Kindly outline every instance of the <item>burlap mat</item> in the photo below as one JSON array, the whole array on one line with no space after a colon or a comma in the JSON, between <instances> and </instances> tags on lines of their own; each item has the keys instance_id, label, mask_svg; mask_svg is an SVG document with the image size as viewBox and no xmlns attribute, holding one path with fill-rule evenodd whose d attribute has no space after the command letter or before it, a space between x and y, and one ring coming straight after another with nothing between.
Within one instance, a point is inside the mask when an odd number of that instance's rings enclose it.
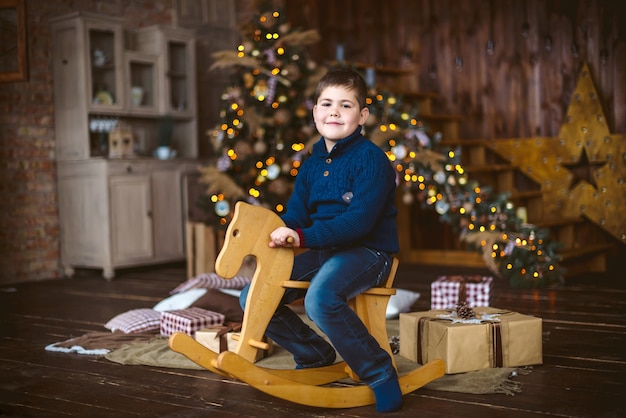
<instances>
[{"instance_id":1,"label":"burlap mat","mask_svg":"<svg viewBox=\"0 0 626 418\"><path fill-rule=\"evenodd\" d=\"M510 395L521 392L521 383L511 379L516 375L529 373L531 369L527 368L492 368L478 371L453 375L446 375L439 379L428 384L423 388L434 390L478 394L495 394L499 393ZM105 355L108 360L121 364L130 365L144 365L169 368L189 369L202 370L203 368L194 363L183 355L173 351L167 346L167 337L158 337L151 340L127 344ZM295 364L290 353L276 345L273 354L265 359L260 360L256 364L262 367L284 369L294 368ZM400 374L408 372L420 366L396 354L395 359ZM388 321L388 336L398 335L398 320Z\"/></svg>"}]
</instances>

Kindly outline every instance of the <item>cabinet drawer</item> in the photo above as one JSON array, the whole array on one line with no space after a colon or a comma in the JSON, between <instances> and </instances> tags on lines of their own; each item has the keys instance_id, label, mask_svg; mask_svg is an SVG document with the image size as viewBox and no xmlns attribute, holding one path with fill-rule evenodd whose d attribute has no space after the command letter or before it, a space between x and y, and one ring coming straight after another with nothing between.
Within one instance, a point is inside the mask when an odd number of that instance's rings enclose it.
<instances>
[{"instance_id":1,"label":"cabinet drawer","mask_svg":"<svg viewBox=\"0 0 626 418\"><path fill-rule=\"evenodd\" d=\"M109 165L109 175L125 175L142 174L142 175L150 173L151 169L151 162L147 160L132 160L127 159L123 160L110 160Z\"/></svg>"}]
</instances>

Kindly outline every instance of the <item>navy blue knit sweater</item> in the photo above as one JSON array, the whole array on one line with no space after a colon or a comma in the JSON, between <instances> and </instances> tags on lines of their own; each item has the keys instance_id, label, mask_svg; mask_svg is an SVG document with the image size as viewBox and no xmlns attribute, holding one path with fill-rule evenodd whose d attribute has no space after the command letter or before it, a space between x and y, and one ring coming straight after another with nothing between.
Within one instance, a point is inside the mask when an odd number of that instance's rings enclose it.
<instances>
[{"instance_id":1,"label":"navy blue knit sweater","mask_svg":"<svg viewBox=\"0 0 626 418\"><path fill-rule=\"evenodd\" d=\"M313 249L324 249L357 246L364 246L389 253L397 253L399 249L396 221L397 210L395 204L396 174L385 153L368 139L361 135L361 126L354 133L338 142L331 151L327 152L323 137L313 146L312 154L303 164L295 182L293 194L287 204L287 212L281 217L288 227L298 230L301 238L301 246Z\"/></svg>"}]
</instances>

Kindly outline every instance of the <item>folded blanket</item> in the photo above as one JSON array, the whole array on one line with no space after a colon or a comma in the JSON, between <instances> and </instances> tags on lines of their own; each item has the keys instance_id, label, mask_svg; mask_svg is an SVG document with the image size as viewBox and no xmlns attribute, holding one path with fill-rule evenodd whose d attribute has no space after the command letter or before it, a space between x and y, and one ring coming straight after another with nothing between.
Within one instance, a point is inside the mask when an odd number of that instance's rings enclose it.
<instances>
[{"instance_id":1,"label":"folded blanket","mask_svg":"<svg viewBox=\"0 0 626 418\"><path fill-rule=\"evenodd\" d=\"M106 331L104 332L91 332L79 337L56 343L50 344L44 348L48 351L94 355L103 355L119 348L126 344L129 344L152 340L160 334L152 332L134 333L128 334L121 331L112 332Z\"/></svg>"}]
</instances>

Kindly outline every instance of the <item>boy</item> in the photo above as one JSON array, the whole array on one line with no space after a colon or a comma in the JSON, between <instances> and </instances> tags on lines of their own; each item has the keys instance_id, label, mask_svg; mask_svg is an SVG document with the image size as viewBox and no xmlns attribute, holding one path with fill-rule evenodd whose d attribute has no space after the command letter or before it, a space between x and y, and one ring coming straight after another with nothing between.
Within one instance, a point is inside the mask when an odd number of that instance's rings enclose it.
<instances>
[{"instance_id":1,"label":"boy","mask_svg":"<svg viewBox=\"0 0 626 418\"><path fill-rule=\"evenodd\" d=\"M402 395L390 355L382 349L346 302L366 290L381 284L389 274L392 254L399 250L395 217L397 212L394 202L396 175L385 153L360 133L369 115L365 102L367 92L365 82L358 73L345 69L330 70L321 80L317 89L313 115L316 127L322 138L313 146L312 154L303 164L295 181L294 190L282 219L286 225L271 232L269 246L302 247L310 250L295 256L291 280L311 281L308 291L288 288L280 305L269 324L265 335L293 354L298 369L331 365L336 359L336 350L361 380L372 388L375 395L377 412L388 412L398 410L402 404ZM304 296L305 313L327 336L332 345L306 325L286 304ZM244 310L248 287L241 292L240 302Z\"/></svg>"}]
</instances>

